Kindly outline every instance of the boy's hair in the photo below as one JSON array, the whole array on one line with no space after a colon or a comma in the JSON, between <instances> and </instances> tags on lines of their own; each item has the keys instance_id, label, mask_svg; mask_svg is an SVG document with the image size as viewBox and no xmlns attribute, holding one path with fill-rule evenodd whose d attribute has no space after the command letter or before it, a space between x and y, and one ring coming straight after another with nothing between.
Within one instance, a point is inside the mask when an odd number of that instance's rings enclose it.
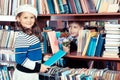
<instances>
[{"instance_id":1,"label":"boy's hair","mask_svg":"<svg viewBox=\"0 0 120 80\"><path fill-rule=\"evenodd\" d=\"M73 24L71 23L75 23L79 25L81 26L79 27L83 27L84 26L84 22L80 21L68 21L68 25Z\"/></svg>"}]
</instances>

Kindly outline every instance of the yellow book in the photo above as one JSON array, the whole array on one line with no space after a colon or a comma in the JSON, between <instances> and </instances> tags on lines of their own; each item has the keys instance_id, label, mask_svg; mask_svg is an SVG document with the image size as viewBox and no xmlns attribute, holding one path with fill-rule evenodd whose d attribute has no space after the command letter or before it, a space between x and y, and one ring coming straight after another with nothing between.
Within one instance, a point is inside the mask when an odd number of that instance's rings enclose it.
<instances>
[{"instance_id":1,"label":"yellow book","mask_svg":"<svg viewBox=\"0 0 120 80\"><path fill-rule=\"evenodd\" d=\"M100 6L98 13L104 13L108 11L109 2L102 0Z\"/></svg>"},{"instance_id":2,"label":"yellow book","mask_svg":"<svg viewBox=\"0 0 120 80\"><path fill-rule=\"evenodd\" d=\"M88 47L91 37L97 36L97 32L93 32L89 31L88 33L87 31L87 37L88 35L86 42L82 55L83 56L85 56L87 51Z\"/></svg>"}]
</instances>

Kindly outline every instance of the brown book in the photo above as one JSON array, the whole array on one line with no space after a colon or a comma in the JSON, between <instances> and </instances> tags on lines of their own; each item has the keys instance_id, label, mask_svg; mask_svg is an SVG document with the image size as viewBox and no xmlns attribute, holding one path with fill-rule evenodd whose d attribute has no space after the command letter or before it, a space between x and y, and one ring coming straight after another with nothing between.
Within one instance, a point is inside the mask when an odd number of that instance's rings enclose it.
<instances>
[{"instance_id":1,"label":"brown book","mask_svg":"<svg viewBox=\"0 0 120 80\"><path fill-rule=\"evenodd\" d=\"M69 0L70 6L73 14L77 14L78 13L76 7L74 0Z\"/></svg>"},{"instance_id":2,"label":"brown book","mask_svg":"<svg viewBox=\"0 0 120 80\"><path fill-rule=\"evenodd\" d=\"M80 0L80 2L82 7L83 13L86 13L84 14L88 13L88 11L86 7L85 1L84 0Z\"/></svg>"}]
</instances>

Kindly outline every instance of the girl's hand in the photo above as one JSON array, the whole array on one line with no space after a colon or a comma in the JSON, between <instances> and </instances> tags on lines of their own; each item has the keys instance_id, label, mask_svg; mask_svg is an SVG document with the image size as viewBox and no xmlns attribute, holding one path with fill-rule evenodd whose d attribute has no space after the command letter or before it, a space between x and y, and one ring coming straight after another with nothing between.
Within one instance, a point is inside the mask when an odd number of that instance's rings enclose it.
<instances>
[{"instance_id":1,"label":"girl's hand","mask_svg":"<svg viewBox=\"0 0 120 80\"><path fill-rule=\"evenodd\" d=\"M43 64L41 64L40 72L47 72L49 70L50 66L47 66Z\"/></svg>"}]
</instances>

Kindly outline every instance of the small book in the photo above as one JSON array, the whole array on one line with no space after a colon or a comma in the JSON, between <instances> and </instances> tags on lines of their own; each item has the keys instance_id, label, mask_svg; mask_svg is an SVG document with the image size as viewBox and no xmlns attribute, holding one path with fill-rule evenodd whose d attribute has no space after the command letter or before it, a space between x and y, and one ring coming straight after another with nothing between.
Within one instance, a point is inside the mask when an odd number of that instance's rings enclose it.
<instances>
[{"instance_id":1,"label":"small book","mask_svg":"<svg viewBox=\"0 0 120 80\"><path fill-rule=\"evenodd\" d=\"M62 57L66 54L66 52L61 50L60 50L57 52L52 56L45 62L44 61L44 65L51 66L55 63Z\"/></svg>"}]
</instances>

